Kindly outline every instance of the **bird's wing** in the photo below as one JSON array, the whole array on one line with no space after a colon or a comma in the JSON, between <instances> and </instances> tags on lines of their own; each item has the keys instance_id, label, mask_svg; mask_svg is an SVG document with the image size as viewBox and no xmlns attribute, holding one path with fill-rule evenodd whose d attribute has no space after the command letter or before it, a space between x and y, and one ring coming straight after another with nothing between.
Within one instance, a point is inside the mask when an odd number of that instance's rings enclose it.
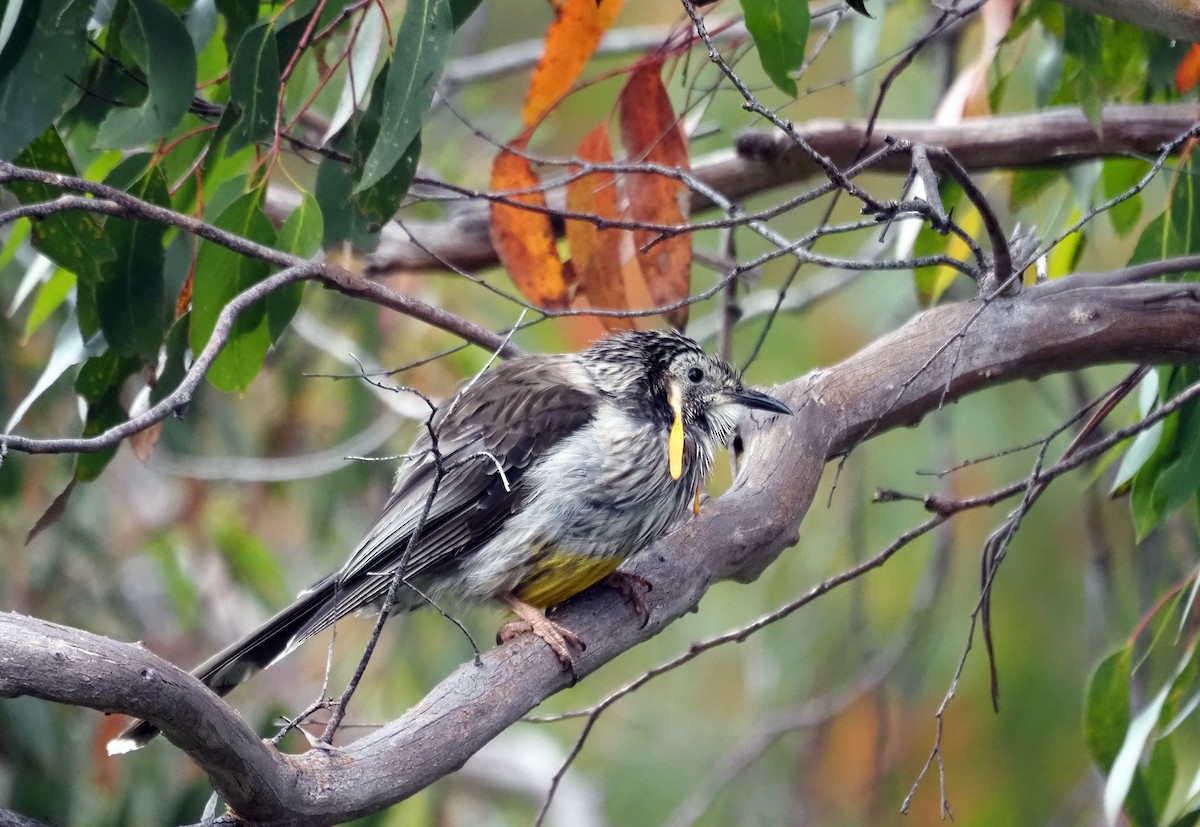
<instances>
[{"instance_id":1,"label":"bird's wing","mask_svg":"<svg viewBox=\"0 0 1200 827\"><path fill-rule=\"evenodd\" d=\"M378 520L339 572L309 591L323 590L335 584L331 597L292 641L293 646L351 612L381 598L388 591L392 574L403 561L405 579L417 579L490 541L511 514L519 510L526 494L523 474L548 450L591 420L599 398L574 376L579 368L563 357L541 357L506 362L482 375L467 389L442 407L432 421L434 438L426 431L412 447L413 458L400 468L392 495ZM421 531L409 545L419 525Z\"/></svg>"},{"instance_id":2,"label":"bird's wing","mask_svg":"<svg viewBox=\"0 0 1200 827\"><path fill-rule=\"evenodd\" d=\"M587 423L594 414L598 400L569 357L520 358L491 369L436 414L432 421L437 443L427 432L413 446L414 459L401 468L388 506L342 569L320 581L279 613L193 671L206 684L222 695L344 616L383 597L391 585L389 574L403 561L407 578L426 574L487 542L522 504L525 495L524 474L546 451ZM146 721L135 721L108 745L110 754L137 748L154 736L158 729ZM420 524L421 529L410 550L409 541Z\"/></svg>"}]
</instances>

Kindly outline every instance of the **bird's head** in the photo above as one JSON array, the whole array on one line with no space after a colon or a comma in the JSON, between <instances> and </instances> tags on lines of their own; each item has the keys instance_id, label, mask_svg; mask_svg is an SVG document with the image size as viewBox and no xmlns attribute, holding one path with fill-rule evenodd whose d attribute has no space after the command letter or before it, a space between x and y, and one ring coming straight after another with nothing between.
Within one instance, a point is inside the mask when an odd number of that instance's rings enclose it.
<instances>
[{"instance_id":1,"label":"bird's head","mask_svg":"<svg viewBox=\"0 0 1200 827\"><path fill-rule=\"evenodd\" d=\"M675 331L632 331L603 339L584 352L583 357L598 386L615 402L634 415L672 428L678 421L687 431L703 433L720 444L727 441L744 407L791 415L788 407L773 397L745 387L737 371L723 359L705 353L695 341Z\"/></svg>"}]
</instances>

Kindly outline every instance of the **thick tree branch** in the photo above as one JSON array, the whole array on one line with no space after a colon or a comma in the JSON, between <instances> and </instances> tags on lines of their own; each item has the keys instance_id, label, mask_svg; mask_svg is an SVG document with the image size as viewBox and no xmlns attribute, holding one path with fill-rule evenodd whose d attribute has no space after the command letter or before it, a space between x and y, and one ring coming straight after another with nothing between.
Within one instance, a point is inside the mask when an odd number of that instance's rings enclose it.
<instances>
[{"instance_id":1,"label":"thick tree branch","mask_svg":"<svg viewBox=\"0 0 1200 827\"><path fill-rule=\"evenodd\" d=\"M863 151L863 158L884 149L888 138L902 139L913 144L946 149L967 170L1016 169L1063 164L1110 156L1155 157L1162 146L1196 124L1200 111L1194 104L1140 106L1126 105L1105 107L1099 126L1094 127L1079 108L1052 109L1026 115L975 118L956 125L935 125L927 121L878 121ZM490 239L487 202L457 204L447 217L431 221L405 220L403 227L393 221L384 228L379 250L368 258L367 273L374 275L403 270L444 269L447 265L470 271L495 265L498 260ZM820 173L820 168L784 133L756 131L738 136L733 148L694 159L692 177L733 202L783 186L795 185ZM843 170L853 164L866 129L866 122L819 120L796 125L796 131L808 145ZM896 154L885 159L875 170L906 174L911 163L908 155ZM712 200L694 191L691 206L692 214L713 207ZM565 209L565 195L552 189L547 197L551 209ZM272 202L283 196L272 191Z\"/></svg>"},{"instance_id":2,"label":"thick tree branch","mask_svg":"<svg viewBox=\"0 0 1200 827\"><path fill-rule=\"evenodd\" d=\"M294 771L248 728L236 712L186 672L136 645L115 642L110 639L18 614L0 612L0 697L30 696L57 702L150 716L170 731L172 739L207 772L217 788L237 791L230 800L248 796L269 798L268 808L287 807L287 801L278 795L296 780Z\"/></svg>"},{"instance_id":3,"label":"thick tree branch","mask_svg":"<svg viewBox=\"0 0 1200 827\"><path fill-rule=\"evenodd\" d=\"M1175 2L1171 0L1061 0L1067 4L1083 10L1130 23L1137 27L1153 31L1173 40L1190 41L1200 41L1200 10L1194 4Z\"/></svg>"},{"instance_id":4,"label":"thick tree branch","mask_svg":"<svg viewBox=\"0 0 1200 827\"><path fill-rule=\"evenodd\" d=\"M38 819L30 818L6 809L0 809L0 827L52 827L52 825Z\"/></svg>"},{"instance_id":5,"label":"thick tree branch","mask_svg":"<svg viewBox=\"0 0 1200 827\"><path fill-rule=\"evenodd\" d=\"M582 677L695 608L709 587L720 580L752 581L795 539L827 461L849 450L866 436L917 422L932 410L967 394L1014 380L1111 362L1200 362L1200 288L1185 284L1094 285L1083 279L1028 289L1015 298L954 304L932 309L838 365L794 380L772 391L795 409L795 417L747 421L742 473L729 493L707 504L701 514L635 560L630 569L657 585L645 598L652 614L642 629L618 595L595 588L571 601L556 617L589 643L574 665ZM480 666L469 663L458 669L401 718L339 750L284 757L265 747L229 709L189 677L140 649L16 615L0 615L0 694L26 695L148 717L207 771L217 789L244 819L265 824L329 824L374 811L407 797L457 768L486 742L569 682L554 655L537 639L520 639L485 653Z\"/></svg>"}]
</instances>

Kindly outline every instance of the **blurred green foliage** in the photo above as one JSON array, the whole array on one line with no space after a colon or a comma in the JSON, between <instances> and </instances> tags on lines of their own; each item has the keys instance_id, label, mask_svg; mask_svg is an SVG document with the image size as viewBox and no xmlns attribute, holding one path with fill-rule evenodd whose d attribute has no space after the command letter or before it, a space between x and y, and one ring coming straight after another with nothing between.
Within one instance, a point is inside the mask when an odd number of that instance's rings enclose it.
<instances>
[{"instance_id":1,"label":"blurred green foliage","mask_svg":"<svg viewBox=\"0 0 1200 827\"><path fill-rule=\"evenodd\" d=\"M182 665L199 661L340 563L385 502L392 463L345 460L342 455L402 453L422 414L421 402L361 382L353 359L396 369L458 345L451 335L327 292L295 290L244 320L223 363L203 387L184 417L165 422L145 463L130 448L85 458L4 456L0 465L0 591L8 608L145 644ZM329 57L365 57L343 30L298 60L281 100L279 82L302 35L366 11L345 3L121 2L97 7L89 33L113 61L83 49L88 4L16 2L15 34L0 46L0 157L114 184L281 248L312 256L318 239L372 249L383 217L407 195L418 165L466 189L486 187L494 140L517 132L522 78L502 75L453 89L427 114L433 92L378 56L370 102ZM992 598L1001 709L992 712L987 662L976 648L945 714L940 751L952 811L968 825L1089 824L1123 810L1135 825L1194 823L1200 745L1194 735L1197 433L1194 405L1171 417L1123 469L1133 505L1107 498L1097 470L1060 479L1023 522ZM1000 516L974 511L906 549L881 569L830 594L736 646L723 646L651 682L605 712L566 779L546 824L938 824L941 805L937 767L918 785L907 817L898 812L935 745L935 718L967 645L979 593L978 552ZM94 432L126 416L141 389L157 400L173 386L227 299L270 269L178 233L73 212L5 226L0 271L0 417L30 402L18 430L42 437ZM1124 372L1115 367L993 390L938 412L915 430L874 438L829 472L796 546L753 585L718 584L694 614L538 709L539 715L585 708L694 643L748 623L882 548L925 516L916 503L868 504L876 488L967 497L1028 475L1032 453L1006 454L941 477L926 475L1042 437ZM118 760L102 753L119 720L21 698L0 703L0 804L59 825L158 825L197 822L209 795L203 776L165 741ZM1000 112L1075 103L1095 118L1109 101L1177 100L1166 73L1184 54L1178 44L1042 0L1025 3L990 67L985 97ZM775 318L747 377L753 383L779 382L848 356L932 302L971 295L953 271L871 272L829 299ZM789 118L860 117L891 64L884 58L929 26L928 5L904 0L837 26L796 85L797 52L734 63L761 99ZM465 770L362 824L528 825L581 727L580 722L514 726ZM1192 165L1188 163L1091 221L1051 254L1050 276L1196 251ZM349 721L363 727L398 715L471 654L461 632L431 612L392 621ZM1150 167L1140 158L983 177L985 190L1003 216L1053 238L1095 204L1129 190ZM434 22L414 16L440 2L387 6L401 33L429 22L434 50L409 56L435 79L445 57L466 66L478 53L542 35L550 9L516 0L459 1ZM727 147L731 133L757 125L718 78L699 47L674 54L670 88L680 113L707 126L692 143L695 154ZM318 693L327 655L324 637L230 697L264 734ZM974 19L896 76L881 110L887 116L929 118L952 71L978 54L980 24ZM403 274L394 285L498 331L518 318L505 274L491 269L474 282L442 275ZM534 150L566 157L619 90L604 74L636 61L629 53L595 58L593 84L564 101L537 130ZM329 118L349 98L349 112L328 143L352 162L267 162L277 120L308 108ZM384 378L441 398L485 363L488 354L471 348ZM578 349L598 328L562 319L521 331L516 340L530 350ZM1126 423L1196 380L1192 369L1163 371L1141 403L1120 406L1112 420ZM350 674L370 624L353 620L339 626L331 687ZM310 191L278 232L262 207L269 181ZM631 2L617 26L678 22L677 5ZM751 312L731 337L735 362L755 351L768 316ZM822 220L828 201L793 209L772 226L798 237ZM765 265L745 299L770 297L792 278L787 260ZM77 479L61 518L28 544L21 541L45 509ZM880 253L875 239L827 238L828 253L861 258ZM500 614L482 609L462 614L478 642L491 640ZM767 243L742 228L734 237L742 261L766 251ZM193 312L167 324L173 300L194 277ZM57 195L36 185L12 186L3 206ZM698 232L696 248L724 255L723 234ZM945 251L946 239L923 230L916 252ZM895 195L897 179L865 175L864 187ZM406 208L419 217L447 215L433 198ZM699 322L722 313L719 296L692 309ZM60 71L31 75L53 53L70 57ZM966 215L959 188L945 188L944 205ZM749 199L747 211L780 203L776 191ZM709 288L718 276L697 267L693 289ZM857 210L843 198L831 220L852 220ZM33 85L30 96L11 94L18 77ZM76 72L89 93L60 80ZM150 150L130 157L106 146Z\"/></svg>"}]
</instances>

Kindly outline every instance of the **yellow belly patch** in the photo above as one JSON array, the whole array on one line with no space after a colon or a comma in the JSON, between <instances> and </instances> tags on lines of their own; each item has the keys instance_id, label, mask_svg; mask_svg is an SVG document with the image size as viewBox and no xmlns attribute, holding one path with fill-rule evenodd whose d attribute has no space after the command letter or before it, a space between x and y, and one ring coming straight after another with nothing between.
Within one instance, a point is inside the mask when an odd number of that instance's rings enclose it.
<instances>
[{"instance_id":1,"label":"yellow belly patch","mask_svg":"<svg viewBox=\"0 0 1200 827\"><path fill-rule=\"evenodd\" d=\"M536 565L514 591L516 597L526 603L543 610L560 603L602 580L614 571L623 560L619 555L604 557L591 557L583 555L557 552L550 554Z\"/></svg>"}]
</instances>

